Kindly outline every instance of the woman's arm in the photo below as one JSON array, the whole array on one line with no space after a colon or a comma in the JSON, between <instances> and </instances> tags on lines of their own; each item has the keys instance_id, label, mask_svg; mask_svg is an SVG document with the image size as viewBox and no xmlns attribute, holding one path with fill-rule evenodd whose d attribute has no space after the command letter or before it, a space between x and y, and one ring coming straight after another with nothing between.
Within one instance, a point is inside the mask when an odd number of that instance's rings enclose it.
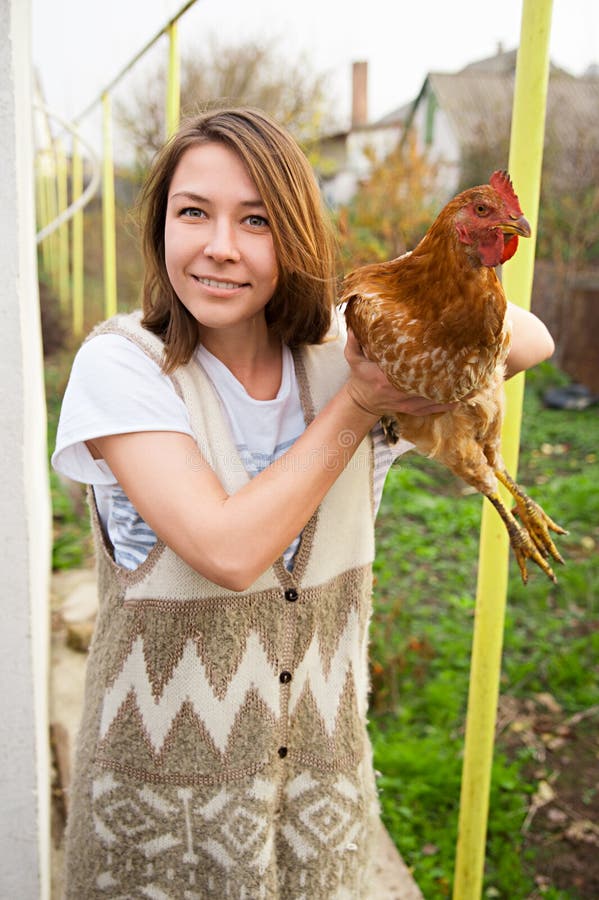
<instances>
[{"instance_id":1,"label":"woman's arm","mask_svg":"<svg viewBox=\"0 0 599 900\"><path fill-rule=\"evenodd\" d=\"M214 472L201 456L191 436L173 432L142 432L105 436L86 443L94 455L103 457L138 512L157 535L198 572L228 589L240 591L252 584L298 535L352 457L359 444L383 412L392 410L410 413L437 411L439 407L427 400L402 394L394 390L378 367L363 356L354 338L350 336L346 353L351 372L349 379L285 454L233 495L228 495ZM349 434L355 439L347 447Z\"/></svg>"},{"instance_id":2,"label":"woman's arm","mask_svg":"<svg viewBox=\"0 0 599 900\"><path fill-rule=\"evenodd\" d=\"M512 341L506 364L506 378L511 377L521 371L530 368L548 358L553 354L555 348L553 340L545 325L533 314L516 305L508 302L507 317L512 323Z\"/></svg>"}]
</instances>

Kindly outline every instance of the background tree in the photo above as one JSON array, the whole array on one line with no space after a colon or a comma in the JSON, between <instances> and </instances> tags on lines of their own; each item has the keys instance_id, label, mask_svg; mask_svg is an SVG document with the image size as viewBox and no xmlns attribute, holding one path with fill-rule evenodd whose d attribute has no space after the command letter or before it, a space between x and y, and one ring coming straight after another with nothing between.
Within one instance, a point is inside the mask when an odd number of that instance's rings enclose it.
<instances>
[{"instance_id":1,"label":"background tree","mask_svg":"<svg viewBox=\"0 0 599 900\"><path fill-rule=\"evenodd\" d=\"M354 199L347 205L340 208L337 214L341 255L344 268L394 258L415 246L428 228L440 207L440 198L437 184L438 168L418 149L415 136L409 133L383 160L377 160L374 148L366 148L365 153L372 165L369 177L361 185Z\"/></svg>"},{"instance_id":2,"label":"background tree","mask_svg":"<svg viewBox=\"0 0 599 900\"><path fill-rule=\"evenodd\" d=\"M599 147L596 136L581 127L575 135L570 135L567 148L563 146L557 133L549 131L545 148L539 229L539 255L554 262L558 270L572 274L585 266L599 263Z\"/></svg>"},{"instance_id":3,"label":"background tree","mask_svg":"<svg viewBox=\"0 0 599 900\"><path fill-rule=\"evenodd\" d=\"M315 73L305 55L292 59L277 52L274 40L224 45L212 37L202 44L202 49L184 54L181 63L181 115L186 117L212 107L224 105L247 105L260 108L290 130L303 145L326 130L334 128L334 101L328 89L327 75ZM134 153L137 167L144 171L152 157L165 140L164 88L166 76L164 67L149 83L147 78L131 91L131 100L117 104L116 117Z\"/></svg>"},{"instance_id":4,"label":"background tree","mask_svg":"<svg viewBox=\"0 0 599 900\"><path fill-rule=\"evenodd\" d=\"M508 169L510 134L510 121L509 112L502 117L495 116L493 121L479 121L473 131L474 136L471 141L462 151L458 192L476 185L487 183L491 174L498 169Z\"/></svg>"}]
</instances>

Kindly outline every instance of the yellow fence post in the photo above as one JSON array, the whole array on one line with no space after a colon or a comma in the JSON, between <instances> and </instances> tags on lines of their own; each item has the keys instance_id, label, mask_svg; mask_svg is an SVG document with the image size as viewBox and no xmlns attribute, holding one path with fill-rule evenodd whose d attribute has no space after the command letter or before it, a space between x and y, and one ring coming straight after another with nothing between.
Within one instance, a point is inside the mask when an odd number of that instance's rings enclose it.
<instances>
[{"instance_id":1,"label":"yellow fence post","mask_svg":"<svg viewBox=\"0 0 599 900\"><path fill-rule=\"evenodd\" d=\"M104 276L105 317L109 318L117 313L116 237L115 196L112 133L112 115L110 94L107 90L102 96L103 126L103 186L102 191Z\"/></svg>"},{"instance_id":2,"label":"yellow fence post","mask_svg":"<svg viewBox=\"0 0 599 900\"><path fill-rule=\"evenodd\" d=\"M500 674L507 586L509 544L505 528L489 503L484 501L481 531L476 609L470 678L455 876L453 894L454 900L479 900L482 888L493 747ZM509 163L509 170L523 209L535 234L538 215L549 60L548 55L552 0L523 0L521 36L517 61ZM505 268L504 285L508 298L526 308L530 306L535 247L534 240L521 242L518 252ZM506 414L503 435L503 453L506 464L512 475L516 475L524 383L522 373L506 385Z\"/></svg>"},{"instance_id":3,"label":"yellow fence post","mask_svg":"<svg viewBox=\"0 0 599 900\"><path fill-rule=\"evenodd\" d=\"M45 203L45 199L43 189L43 170L41 156L41 151L37 149L35 155L34 169L35 175L35 191L36 213L36 231L44 227Z\"/></svg>"},{"instance_id":4,"label":"yellow fence post","mask_svg":"<svg viewBox=\"0 0 599 900\"><path fill-rule=\"evenodd\" d=\"M47 149L46 201L48 214L48 221L51 222L58 216L56 162L54 147ZM50 283L54 292L58 295L58 234L55 232L47 236L48 246L48 250L49 268L48 272Z\"/></svg>"},{"instance_id":5,"label":"yellow fence post","mask_svg":"<svg viewBox=\"0 0 599 900\"><path fill-rule=\"evenodd\" d=\"M169 138L178 129L180 114L180 59L178 33L178 21L174 20L169 24L167 30L169 41L169 54L167 84L166 113L166 134Z\"/></svg>"},{"instance_id":6,"label":"yellow fence post","mask_svg":"<svg viewBox=\"0 0 599 900\"><path fill-rule=\"evenodd\" d=\"M47 187L48 177L48 161L46 148L39 151L37 159L38 175L37 190L39 201L39 231L46 227L50 220L49 205L49 200ZM42 261L44 273L46 277L50 277L51 261L50 241L47 237L41 244Z\"/></svg>"},{"instance_id":7,"label":"yellow fence post","mask_svg":"<svg viewBox=\"0 0 599 900\"><path fill-rule=\"evenodd\" d=\"M68 227L66 222L58 227L58 291L61 310L66 311L69 305L70 296L69 273L69 250ZM61 140L56 140L56 147L57 199L58 215L68 207L68 173L67 162L64 145Z\"/></svg>"},{"instance_id":8,"label":"yellow fence post","mask_svg":"<svg viewBox=\"0 0 599 900\"><path fill-rule=\"evenodd\" d=\"M84 273L83 234L83 209L79 209L73 216L72 221L72 321L73 333L77 338L83 335L83 295ZM75 136L72 143L72 198L74 203L82 194L84 185L83 172L83 163L79 146L79 142Z\"/></svg>"}]
</instances>

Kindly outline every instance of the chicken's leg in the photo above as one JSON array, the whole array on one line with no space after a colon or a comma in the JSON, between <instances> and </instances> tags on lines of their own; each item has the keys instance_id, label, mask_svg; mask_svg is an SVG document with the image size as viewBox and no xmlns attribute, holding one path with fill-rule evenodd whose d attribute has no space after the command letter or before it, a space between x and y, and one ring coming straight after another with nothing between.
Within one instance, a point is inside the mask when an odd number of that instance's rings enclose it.
<instances>
[{"instance_id":1,"label":"chicken's leg","mask_svg":"<svg viewBox=\"0 0 599 900\"><path fill-rule=\"evenodd\" d=\"M564 560L558 551L549 533L550 530L558 534L567 534L566 530L553 521L545 512L540 505L533 501L503 468L495 473L514 498L519 517L541 554L546 557L550 554L554 559L563 564Z\"/></svg>"},{"instance_id":2,"label":"chicken's leg","mask_svg":"<svg viewBox=\"0 0 599 900\"><path fill-rule=\"evenodd\" d=\"M526 567L526 560L530 559L536 563L554 583L558 583L556 577L545 557L540 551L528 531L519 524L511 512L505 505L498 492L484 492L486 496L496 509L505 524L509 537L520 571L523 583L526 584L528 580L528 573Z\"/></svg>"}]
</instances>

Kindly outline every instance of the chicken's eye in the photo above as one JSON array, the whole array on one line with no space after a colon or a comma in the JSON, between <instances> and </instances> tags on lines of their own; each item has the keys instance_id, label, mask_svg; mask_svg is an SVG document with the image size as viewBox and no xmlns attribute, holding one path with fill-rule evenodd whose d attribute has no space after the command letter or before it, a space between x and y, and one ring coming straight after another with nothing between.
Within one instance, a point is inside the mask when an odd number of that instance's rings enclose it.
<instances>
[{"instance_id":1,"label":"chicken's eye","mask_svg":"<svg viewBox=\"0 0 599 900\"><path fill-rule=\"evenodd\" d=\"M485 216L489 213L489 208L484 204L480 203L475 206L475 210L478 216Z\"/></svg>"}]
</instances>

